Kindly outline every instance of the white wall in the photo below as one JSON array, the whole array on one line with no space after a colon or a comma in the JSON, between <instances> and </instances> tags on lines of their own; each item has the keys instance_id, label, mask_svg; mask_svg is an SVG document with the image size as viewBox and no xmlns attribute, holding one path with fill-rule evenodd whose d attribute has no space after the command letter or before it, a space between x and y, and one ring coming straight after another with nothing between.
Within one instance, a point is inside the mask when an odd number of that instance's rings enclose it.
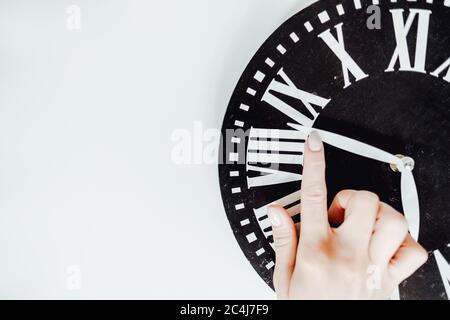
<instances>
[{"instance_id":1,"label":"white wall","mask_svg":"<svg viewBox=\"0 0 450 320\"><path fill-rule=\"evenodd\" d=\"M228 100L241 73L256 50L277 26L313 0L109 0L0 1L0 298L274 298L274 294L256 274L239 249L226 219L219 192L216 165L176 166L171 161L171 133L178 128L192 129L194 120L200 120L205 128L220 128ZM81 7L81 30L69 31L66 27L66 8L70 3ZM66 289L66 267L77 264L81 269L81 290Z\"/></svg>"}]
</instances>

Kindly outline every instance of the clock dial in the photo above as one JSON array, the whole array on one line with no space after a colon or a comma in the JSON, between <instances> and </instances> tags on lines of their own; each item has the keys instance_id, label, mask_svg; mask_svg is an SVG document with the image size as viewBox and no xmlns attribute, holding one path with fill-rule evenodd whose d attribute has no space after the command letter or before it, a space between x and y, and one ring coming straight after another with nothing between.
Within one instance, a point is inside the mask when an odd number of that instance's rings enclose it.
<instances>
[{"instance_id":1,"label":"clock dial","mask_svg":"<svg viewBox=\"0 0 450 320\"><path fill-rule=\"evenodd\" d=\"M400 154L413 158L415 162L414 174L420 202L420 219L419 242L429 251L430 259L416 274L400 285L400 299L450 299L450 259L450 216L447 196L450 192L450 152L448 140L450 133L450 22L450 1L370 1L356 0L352 1L320 1L300 12L283 24L264 44L255 55L241 77L228 106L222 128L224 139L222 146L224 163L219 165L220 183L225 210L234 233L244 253L260 276L271 286L274 263L272 231L266 212L267 207L275 203L284 206L291 214L295 222L300 222L300 194L305 137L287 124L293 123L341 134L394 154ZM342 189L364 189L377 193L383 201L403 212L401 194L400 174L392 170L388 164L375 161L326 145L329 202ZM378 5L381 20L380 29L369 29L367 21L370 17L366 10L372 4Z\"/></svg>"}]
</instances>

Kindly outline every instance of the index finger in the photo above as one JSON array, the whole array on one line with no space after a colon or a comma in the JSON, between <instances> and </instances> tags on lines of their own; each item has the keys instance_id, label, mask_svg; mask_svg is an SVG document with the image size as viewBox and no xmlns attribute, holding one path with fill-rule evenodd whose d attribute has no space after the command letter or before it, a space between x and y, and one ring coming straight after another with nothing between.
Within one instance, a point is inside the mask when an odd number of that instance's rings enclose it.
<instances>
[{"instance_id":1,"label":"index finger","mask_svg":"<svg viewBox=\"0 0 450 320\"><path fill-rule=\"evenodd\" d=\"M305 145L302 185L301 190L301 209L302 231L302 235L308 237L318 237L325 236L329 231L327 203L327 191L325 177L325 162L324 147L321 139L319 135L316 131L312 131Z\"/></svg>"}]
</instances>

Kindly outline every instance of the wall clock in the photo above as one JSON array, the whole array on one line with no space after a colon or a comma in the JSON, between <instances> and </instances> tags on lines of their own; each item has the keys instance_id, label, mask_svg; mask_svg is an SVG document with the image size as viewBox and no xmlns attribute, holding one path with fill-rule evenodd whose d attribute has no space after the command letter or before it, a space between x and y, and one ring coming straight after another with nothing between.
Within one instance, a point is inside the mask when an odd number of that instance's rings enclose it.
<instances>
[{"instance_id":1,"label":"wall clock","mask_svg":"<svg viewBox=\"0 0 450 320\"><path fill-rule=\"evenodd\" d=\"M321 0L295 15L274 32L256 53L241 77L230 101L223 123L222 162L219 166L221 192L227 216L239 245L252 265L265 282L271 286L274 263L271 229L266 212L267 206L275 203L284 206L291 214L295 222L299 223L303 141L301 128L314 128L354 139L394 155L402 155L414 159L413 174L418 196L412 197L403 189L402 175L388 164L360 154L362 150L352 150L352 144L346 149L332 144L326 146L327 167L327 181L330 201L341 189L364 189L377 193L381 199L405 214L410 224L410 230L429 253L430 259L416 274L400 285L396 298L407 299L450 299L450 293L450 144L450 0L385 0L325 1ZM365 9L372 5L378 5L381 20L380 29L370 29L367 25L368 14ZM421 208L415 214L416 205Z\"/></svg>"}]
</instances>

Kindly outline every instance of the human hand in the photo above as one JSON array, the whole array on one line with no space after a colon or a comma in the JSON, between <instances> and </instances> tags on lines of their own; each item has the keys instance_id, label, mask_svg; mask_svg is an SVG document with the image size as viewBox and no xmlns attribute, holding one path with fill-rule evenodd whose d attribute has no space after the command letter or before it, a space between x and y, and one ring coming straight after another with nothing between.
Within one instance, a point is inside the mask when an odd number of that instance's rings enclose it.
<instances>
[{"instance_id":1,"label":"human hand","mask_svg":"<svg viewBox=\"0 0 450 320\"><path fill-rule=\"evenodd\" d=\"M427 261L428 253L408 234L408 225L403 215L388 205L380 201L377 195L367 191L344 190L337 194L328 210L327 203L327 195L325 177L325 160L323 144L317 132L313 132L305 145L304 164L301 195L301 226L299 236L288 212L280 207L270 207L268 214L273 227L274 244L276 255L276 264L274 274L274 285L279 299L388 299L397 285L411 275ZM332 229L330 222L340 226Z\"/></svg>"}]
</instances>

